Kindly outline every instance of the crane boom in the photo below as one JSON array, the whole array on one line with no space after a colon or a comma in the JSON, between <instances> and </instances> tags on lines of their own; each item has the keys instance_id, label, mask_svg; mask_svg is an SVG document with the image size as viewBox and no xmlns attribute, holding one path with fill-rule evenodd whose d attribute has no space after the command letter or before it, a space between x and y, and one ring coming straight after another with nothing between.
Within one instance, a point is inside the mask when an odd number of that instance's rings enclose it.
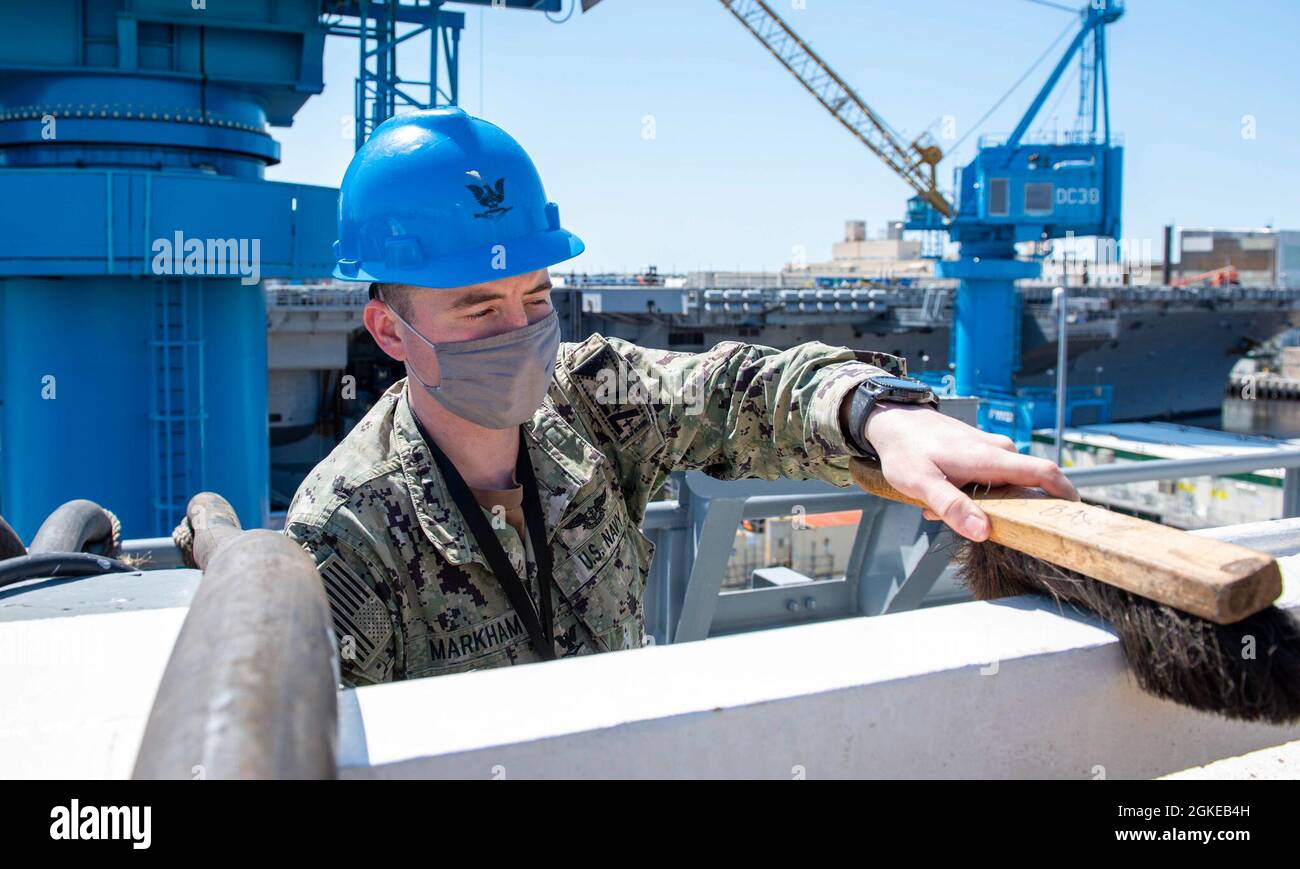
<instances>
[{"instance_id":1,"label":"crane boom","mask_svg":"<svg viewBox=\"0 0 1300 869\"><path fill-rule=\"evenodd\" d=\"M808 46L764 0L719 0L826 109L944 217L952 217L953 207L937 188L935 168L943 154L935 144L918 140L906 145L848 84Z\"/></svg>"}]
</instances>

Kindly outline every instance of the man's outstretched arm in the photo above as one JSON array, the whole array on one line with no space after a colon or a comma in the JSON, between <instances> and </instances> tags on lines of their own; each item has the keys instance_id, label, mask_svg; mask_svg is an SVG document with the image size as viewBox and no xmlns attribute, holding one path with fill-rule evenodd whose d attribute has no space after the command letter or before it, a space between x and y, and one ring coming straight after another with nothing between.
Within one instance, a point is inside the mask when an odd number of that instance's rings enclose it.
<instances>
[{"instance_id":1,"label":"man's outstretched arm","mask_svg":"<svg viewBox=\"0 0 1300 869\"><path fill-rule=\"evenodd\" d=\"M810 342L781 351L767 346L727 341L701 353L682 353L642 347L623 340L594 335L562 352L560 377L569 381L596 424L593 436L617 468L624 495L636 516L672 471L699 469L719 479L821 479L841 487L851 484L843 432L837 415L840 400L868 377L903 372L901 359Z\"/></svg>"},{"instance_id":2,"label":"man's outstretched arm","mask_svg":"<svg viewBox=\"0 0 1300 869\"><path fill-rule=\"evenodd\" d=\"M767 346L725 341L702 353L681 353L645 348L620 339L594 336L579 345L572 345L561 366L600 422L607 452L616 463L625 495L636 516L672 471L698 469L721 479L820 479L838 486L852 485L848 460L859 452L845 436L847 428L839 412L859 384L876 375L906 373L903 361L891 356L810 342L781 351ZM883 460L885 477L900 490L926 501L934 518L941 516L959 533L970 536L966 526L971 516L983 521L983 514L955 487L971 481L1040 485L1059 496L1073 497L1073 490L1050 462L1014 453L1009 439L987 434L933 411L883 405L867 418L866 438Z\"/></svg>"}]
</instances>

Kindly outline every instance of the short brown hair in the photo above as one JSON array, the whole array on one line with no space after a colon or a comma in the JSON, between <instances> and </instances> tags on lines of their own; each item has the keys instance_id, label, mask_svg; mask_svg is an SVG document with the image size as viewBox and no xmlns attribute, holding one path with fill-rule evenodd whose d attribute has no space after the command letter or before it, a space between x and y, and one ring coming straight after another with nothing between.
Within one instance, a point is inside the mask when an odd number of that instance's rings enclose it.
<instances>
[{"instance_id":1,"label":"short brown hair","mask_svg":"<svg viewBox=\"0 0 1300 869\"><path fill-rule=\"evenodd\" d=\"M404 284L395 283L373 282L370 286L370 296L388 304L403 318L409 320L412 314L411 305L411 293L412 287Z\"/></svg>"}]
</instances>

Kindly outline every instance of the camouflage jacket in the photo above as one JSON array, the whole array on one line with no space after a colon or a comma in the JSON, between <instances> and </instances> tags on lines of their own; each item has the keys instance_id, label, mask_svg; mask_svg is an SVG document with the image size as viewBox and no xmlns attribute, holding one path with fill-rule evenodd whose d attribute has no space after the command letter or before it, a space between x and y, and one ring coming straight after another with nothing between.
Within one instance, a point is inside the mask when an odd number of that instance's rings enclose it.
<instances>
[{"instance_id":1,"label":"camouflage jacket","mask_svg":"<svg viewBox=\"0 0 1300 869\"><path fill-rule=\"evenodd\" d=\"M842 399L856 384L877 373L906 373L903 361L894 357L811 342L786 350L726 341L698 355L661 351L594 334L581 343L562 343L547 397L524 430L539 487L554 566L555 651L558 657L639 647L646 641L642 599L654 546L639 529L648 504L673 470L697 469L721 479L790 477L850 485L846 459L857 451L846 443L837 416ZM416 426L402 380L389 389L363 419L301 485L288 511L286 531L316 559L333 611L345 683L353 685L428 676L539 660L519 619L459 512ZM536 600L536 573L530 546L505 522L487 513L511 562Z\"/></svg>"}]
</instances>

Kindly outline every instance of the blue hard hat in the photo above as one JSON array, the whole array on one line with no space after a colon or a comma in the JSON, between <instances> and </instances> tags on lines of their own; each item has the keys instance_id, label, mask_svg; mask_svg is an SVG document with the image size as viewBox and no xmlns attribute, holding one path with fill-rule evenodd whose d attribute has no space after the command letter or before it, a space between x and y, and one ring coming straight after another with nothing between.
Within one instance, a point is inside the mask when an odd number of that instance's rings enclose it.
<instances>
[{"instance_id":1,"label":"blue hard hat","mask_svg":"<svg viewBox=\"0 0 1300 869\"><path fill-rule=\"evenodd\" d=\"M581 240L561 227L558 206L547 199L539 175L524 149L503 130L456 107L406 113L383 122L353 157L340 188L334 277L348 281L375 281L448 288L476 284L537 270L573 258L585 250Z\"/></svg>"}]
</instances>

